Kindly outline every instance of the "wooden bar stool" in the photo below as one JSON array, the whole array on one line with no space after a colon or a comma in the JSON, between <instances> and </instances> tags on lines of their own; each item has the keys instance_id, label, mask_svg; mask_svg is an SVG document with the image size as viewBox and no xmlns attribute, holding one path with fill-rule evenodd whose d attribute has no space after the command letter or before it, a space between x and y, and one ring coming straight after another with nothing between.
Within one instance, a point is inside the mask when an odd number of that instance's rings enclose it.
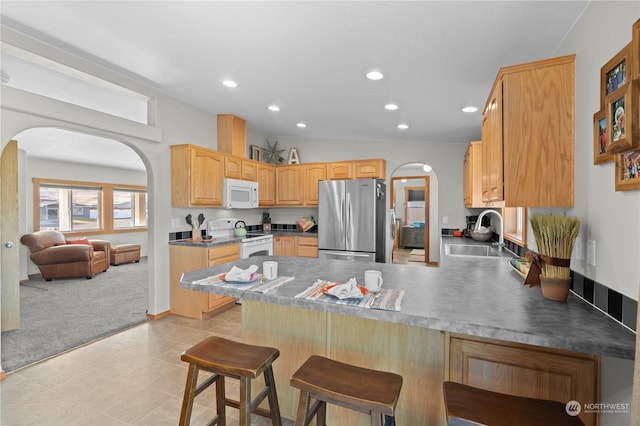
<instances>
[{"instance_id":1,"label":"wooden bar stool","mask_svg":"<svg viewBox=\"0 0 640 426\"><path fill-rule=\"evenodd\" d=\"M566 410L566 404L554 401L514 396L485 390L454 382L444 382L444 394L446 413L449 426L477 426L481 425L494 426L538 426L543 425L566 426L584 426L583 422L576 416L570 416Z\"/></svg>"},{"instance_id":2,"label":"wooden bar stool","mask_svg":"<svg viewBox=\"0 0 640 426\"><path fill-rule=\"evenodd\" d=\"M313 355L294 373L290 381L291 386L301 389L297 415L296 426L307 426L317 413L316 425L324 426L326 418L326 404L329 403L366 413L371 415L371 424L375 426L382 425L383 416L386 416L386 425L395 425L394 414L402 384L402 376L392 373L368 369L343 363L319 356ZM311 397L317 401L310 405Z\"/></svg>"},{"instance_id":3,"label":"wooden bar stool","mask_svg":"<svg viewBox=\"0 0 640 426\"><path fill-rule=\"evenodd\" d=\"M230 406L238 409L240 414L240 426L250 426L252 413L271 418L273 426L282 426L272 366L273 361L279 356L279 350L274 348L250 345L237 342L215 336L207 338L182 353L181 360L189 363L189 367L179 425L184 426L189 425L191 416L194 398L213 383L216 382L216 406L217 414L209 424L214 425L218 424L222 426L226 425L226 406ZM225 395L225 377L240 379L240 396L239 401L228 399ZM253 401L251 399L251 379L256 379L260 374L264 374L265 386ZM213 373L206 381L197 386L198 373L200 369ZM258 407L265 397L269 398L269 410Z\"/></svg>"}]
</instances>

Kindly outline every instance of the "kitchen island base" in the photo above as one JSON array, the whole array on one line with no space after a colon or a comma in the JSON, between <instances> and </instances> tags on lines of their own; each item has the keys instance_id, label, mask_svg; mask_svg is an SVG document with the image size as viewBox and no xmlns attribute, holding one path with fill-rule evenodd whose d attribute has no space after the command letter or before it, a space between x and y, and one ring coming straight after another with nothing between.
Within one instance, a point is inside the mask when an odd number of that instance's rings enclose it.
<instances>
[{"instance_id":1,"label":"kitchen island base","mask_svg":"<svg viewBox=\"0 0 640 426\"><path fill-rule=\"evenodd\" d=\"M425 328L374 320L245 299L242 308L243 341L251 344L273 346L280 350L280 358L274 369L282 417L295 420L298 403L299 391L289 385L290 376L312 355L319 355L358 366L397 373L403 377L403 384L396 410L396 424L401 425L442 425L446 423L442 383L449 380L516 395L586 403L598 401L599 377L599 356L447 333ZM370 416L331 405L327 409L327 424L363 426L370 424ZM598 425L598 413L581 413L580 417L586 425Z\"/></svg>"}]
</instances>

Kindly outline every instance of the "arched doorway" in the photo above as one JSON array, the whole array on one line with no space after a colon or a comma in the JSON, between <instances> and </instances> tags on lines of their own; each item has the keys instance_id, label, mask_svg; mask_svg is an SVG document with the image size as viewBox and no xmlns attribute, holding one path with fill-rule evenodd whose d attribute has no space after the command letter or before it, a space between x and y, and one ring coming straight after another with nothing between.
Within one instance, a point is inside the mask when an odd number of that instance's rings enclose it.
<instances>
[{"instance_id":1,"label":"arched doorway","mask_svg":"<svg viewBox=\"0 0 640 426\"><path fill-rule=\"evenodd\" d=\"M424 163L409 163L400 166L394 170L391 176L391 193L390 207L395 217L396 223L396 229L392 259L392 263L407 263L415 265L423 265L436 266L438 262L438 257L434 251L433 235L437 235L437 178L431 167Z\"/></svg>"},{"instance_id":2,"label":"arched doorway","mask_svg":"<svg viewBox=\"0 0 640 426\"><path fill-rule=\"evenodd\" d=\"M36 267L28 263L29 255L27 249L19 243L19 236L34 230L37 226L34 222L35 210L39 208L33 188L35 178L56 181L67 181L104 184L110 181L116 187L125 187L128 180L140 186L148 187L149 174L142 155L122 141L63 129L42 127L29 129L19 132L14 138L17 142L19 152L16 170L16 179L19 183L18 200L19 207L16 211L18 218L17 236L14 243L19 254L19 264L12 266L18 270L17 276L20 281L28 280ZM87 231L89 238L104 239L117 244L129 242L138 243L148 248L148 224L145 229L127 230L120 227L110 234ZM149 304L148 299L150 282L148 269L144 265L144 275L138 274L139 282L143 283L145 295L144 306L140 306L136 311L147 312ZM3 203L2 208L3 219L7 212ZM1 348L4 353L10 349L6 345ZM3 279L3 288L9 283ZM5 149L1 157L5 160ZM3 368L9 367L3 361ZM148 210L145 201L144 211ZM50 339L57 339L54 334ZM120 206L119 211L125 210Z\"/></svg>"}]
</instances>

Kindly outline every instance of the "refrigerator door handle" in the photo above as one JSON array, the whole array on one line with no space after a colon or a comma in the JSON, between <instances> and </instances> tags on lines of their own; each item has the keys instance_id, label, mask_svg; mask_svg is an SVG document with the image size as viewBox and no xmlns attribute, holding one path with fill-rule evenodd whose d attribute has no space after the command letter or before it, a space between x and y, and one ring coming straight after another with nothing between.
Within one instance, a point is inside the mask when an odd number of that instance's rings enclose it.
<instances>
[{"instance_id":1,"label":"refrigerator door handle","mask_svg":"<svg viewBox=\"0 0 640 426\"><path fill-rule=\"evenodd\" d=\"M351 247L352 236L350 231L352 230L352 217L351 200L350 193L346 193L346 210L345 215L346 235L346 239L347 247Z\"/></svg>"}]
</instances>

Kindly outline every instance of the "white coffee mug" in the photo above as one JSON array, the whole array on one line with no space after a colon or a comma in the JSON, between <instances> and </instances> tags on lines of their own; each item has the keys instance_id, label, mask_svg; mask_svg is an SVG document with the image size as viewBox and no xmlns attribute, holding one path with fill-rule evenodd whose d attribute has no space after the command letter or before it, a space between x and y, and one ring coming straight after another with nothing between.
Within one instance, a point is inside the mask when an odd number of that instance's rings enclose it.
<instances>
[{"instance_id":1,"label":"white coffee mug","mask_svg":"<svg viewBox=\"0 0 640 426\"><path fill-rule=\"evenodd\" d=\"M368 291L375 292L379 292L381 288L383 281L382 275L380 271L372 270L365 270L365 286Z\"/></svg>"},{"instance_id":2,"label":"white coffee mug","mask_svg":"<svg viewBox=\"0 0 640 426\"><path fill-rule=\"evenodd\" d=\"M277 278L278 268L278 263L275 261L267 261L263 262L263 273L264 277L268 280L273 280Z\"/></svg>"}]
</instances>

